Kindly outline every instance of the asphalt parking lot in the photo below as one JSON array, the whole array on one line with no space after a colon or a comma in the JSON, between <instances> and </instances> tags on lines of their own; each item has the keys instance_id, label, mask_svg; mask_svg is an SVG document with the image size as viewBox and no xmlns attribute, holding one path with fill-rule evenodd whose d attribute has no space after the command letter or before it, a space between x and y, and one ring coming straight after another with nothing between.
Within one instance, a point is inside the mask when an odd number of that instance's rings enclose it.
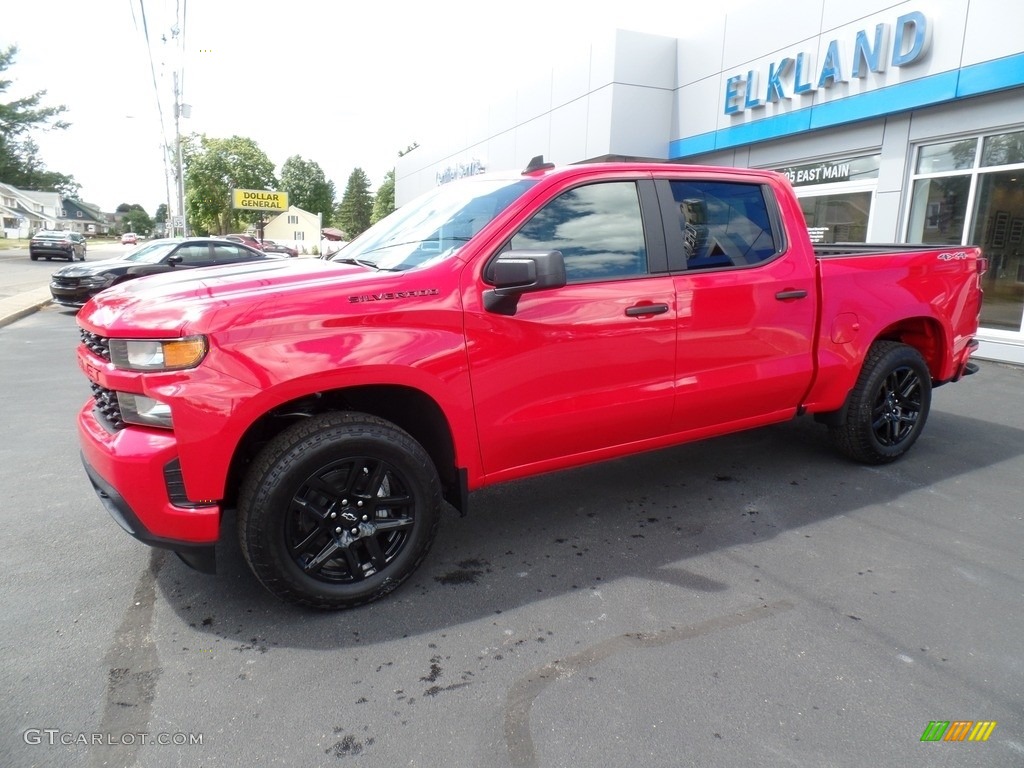
<instances>
[{"instance_id":1,"label":"asphalt parking lot","mask_svg":"<svg viewBox=\"0 0 1024 768\"><path fill-rule=\"evenodd\" d=\"M884 468L855 465L831 451L823 428L806 420L496 487L474 494L468 518L446 517L431 555L407 584L383 601L356 610L325 614L288 607L261 591L229 535L219 548L220 574L206 577L126 536L101 509L79 465L73 415L89 392L73 361L74 313L51 306L0 328L0 383L8 409L0 425L0 542L5 553L0 588L6 626L0 638L0 766L135 766L342 765L489 766L1024 766L1024 517L1020 496L1024 464L1024 369L983 361L978 375L937 390L925 434L906 458ZM985 742L920 740L935 721L996 722ZM160 734L195 743L155 744Z\"/></svg>"}]
</instances>

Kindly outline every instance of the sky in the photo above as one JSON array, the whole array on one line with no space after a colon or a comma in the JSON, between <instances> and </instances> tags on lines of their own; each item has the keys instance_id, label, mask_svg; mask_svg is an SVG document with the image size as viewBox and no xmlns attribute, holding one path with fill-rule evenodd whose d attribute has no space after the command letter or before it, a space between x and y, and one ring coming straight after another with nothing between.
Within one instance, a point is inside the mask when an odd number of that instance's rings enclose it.
<instances>
[{"instance_id":1,"label":"sky","mask_svg":"<svg viewBox=\"0 0 1024 768\"><path fill-rule=\"evenodd\" d=\"M618 28L680 36L697 16L718 12L744 0L726 0L700 5L694 0L520 0L504 4L461 0L337 2L322 0L91 0L51 0L47 4L7 3L0 46L16 45L20 51L4 76L14 82L0 98L6 102L44 89L43 106L66 105L69 130L33 133L46 169L74 176L82 188L82 199L111 212L121 203L138 203L152 215L159 204L176 200L165 147L175 147L174 74L180 72L180 102L190 107L189 117L179 119L179 134L201 133L218 138L241 136L253 139L279 169L293 154L318 163L341 196L353 168L364 170L374 192L403 150L415 142L421 144L466 113L492 101L494 93L557 61L562 48Z\"/></svg>"}]
</instances>

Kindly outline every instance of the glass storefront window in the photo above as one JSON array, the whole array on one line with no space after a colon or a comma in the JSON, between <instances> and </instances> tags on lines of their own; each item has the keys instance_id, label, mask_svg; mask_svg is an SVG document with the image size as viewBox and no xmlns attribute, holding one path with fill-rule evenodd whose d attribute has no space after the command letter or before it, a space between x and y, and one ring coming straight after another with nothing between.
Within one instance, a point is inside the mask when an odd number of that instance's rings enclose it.
<instances>
[{"instance_id":1,"label":"glass storefront window","mask_svg":"<svg viewBox=\"0 0 1024 768\"><path fill-rule=\"evenodd\" d=\"M975 166L977 139L972 138L938 144L923 146L919 149L916 174L927 174L969 169Z\"/></svg>"},{"instance_id":2,"label":"glass storefront window","mask_svg":"<svg viewBox=\"0 0 1024 768\"><path fill-rule=\"evenodd\" d=\"M989 268L983 279L985 294L980 324L987 327L1019 331L1024 307L1024 169L981 174L979 178L970 242L980 244L989 262Z\"/></svg>"},{"instance_id":3,"label":"glass storefront window","mask_svg":"<svg viewBox=\"0 0 1024 768\"><path fill-rule=\"evenodd\" d=\"M982 166L986 167L1024 163L1024 131L987 137L983 143Z\"/></svg>"},{"instance_id":4,"label":"glass storefront window","mask_svg":"<svg viewBox=\"0 0 1024 768\"><path fill-rule=\"evenodd\" d=\"M911 243L962 244L971 176L961 176L921 179L914 182L912 196L911 218L906 240Z\"/></svg>"},{"instance_id":5,"label":"glass storefront window","mask_svg":"<svg viewBox=\"0 0 1024 768\"><path fill-rule=\"evenodd\" d=\"M813 243L864 243L866 239L872 195L870 191L853 192L808 196L801 196L799 200Z\"/></svg>"},{"instance_id":6,"label":"glass storefront window","mask_svg":"<svg viewBox=\"0 0 1024 768\"><path fill-rule=\"evenodd\" d=\"M985 292L980 325L984 328L1022 333L1024 313L1024 130L918 147L916 174L913 178L906 242L980 246L990 264L982 282Z\"/></svg>"}]
</instances>

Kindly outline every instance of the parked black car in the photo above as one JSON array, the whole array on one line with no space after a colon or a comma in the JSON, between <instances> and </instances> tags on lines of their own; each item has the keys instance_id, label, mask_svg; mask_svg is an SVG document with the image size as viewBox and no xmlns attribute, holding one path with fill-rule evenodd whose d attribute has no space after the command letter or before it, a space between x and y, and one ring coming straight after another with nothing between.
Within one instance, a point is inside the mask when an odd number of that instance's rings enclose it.
<instances>
[{"instance_id":1,"label":"parked black car","mask_svg":"<svg viewBox=\"0 0 1024 768\"><path fill-rule=\"evenodd\" d=\"M262 252L239 243L216 238L168 238L148 242L117 258L83 265L69 265L52 274L50 289L53 301L63 306L81 307L94 295L105 288L132 278L174 270L282 258L278 256Z\"/></svg>"},{"instance_id":2,"label":"parked black car","mask_svg":"<svg viewBox=\"0 0 1024 768\"><path fill-rule=\"evenodd\" d=\"M70 261L76 260L85 261L87 247L85 237L80 233L56 230L40 230L31 238L29 248L30 260L37 261L40 257L50 260L54 257L64 258Z\"/></svg>"}]
</instances>

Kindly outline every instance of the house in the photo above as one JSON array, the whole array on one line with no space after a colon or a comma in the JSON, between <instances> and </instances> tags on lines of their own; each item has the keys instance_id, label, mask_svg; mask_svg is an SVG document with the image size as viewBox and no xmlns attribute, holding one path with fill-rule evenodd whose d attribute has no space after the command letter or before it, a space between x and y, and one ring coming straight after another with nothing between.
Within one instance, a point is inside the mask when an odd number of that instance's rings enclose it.
<instances>
[{"instance_id":1,"label":"house","mask_svg":"<svg viewBox=\"0 0 1024 768\"><path fill-rule=\"evenodd\" d=\"M60 193L28 190L23 190L8 184L0 183L0 229L7 238L27 238L40 229L52 229L74 231L88 236L105 235L110 231L109 216L101 212L98 206L69 198L64 198Z\"/></svg>"},{"instance_id":2,"label":"house","mask_svg":"<svg viewBox=\"0 0 1024 768\"><path fill-rule=\"evenodd\" d=\"M288 210L279 214L264 225L263 238L298 248L300 255L307 255L312 254L315 247L319 253L321 234L321 218L320 214L308 212L295 206L289 206Z\"/></svg>"},{"instance_id":3,"label":"house","mask_svg":"<svg viewBox=\"0 0 1024 768\"><path fill-rule=\"evenodd\" d=\"M73 199L65 198L63 202L63 212L62 221L64 229L81 233L87 236L105 235L110 233L110 224L106 214L103 214L97 206Z\"/></svg>"},{"instance_id":4,"label":"house","mask_svg":"<svg viewBox=\"0 0 1024 768\"><path fill-rule=\"evenodd\" d=\"M41 229L62 229L58 224L62 207L59 193L43 193L23 191L11 185L0 183L0 214L4 236L12 238L24 238Z\"/></svg>"}]
</instances>

